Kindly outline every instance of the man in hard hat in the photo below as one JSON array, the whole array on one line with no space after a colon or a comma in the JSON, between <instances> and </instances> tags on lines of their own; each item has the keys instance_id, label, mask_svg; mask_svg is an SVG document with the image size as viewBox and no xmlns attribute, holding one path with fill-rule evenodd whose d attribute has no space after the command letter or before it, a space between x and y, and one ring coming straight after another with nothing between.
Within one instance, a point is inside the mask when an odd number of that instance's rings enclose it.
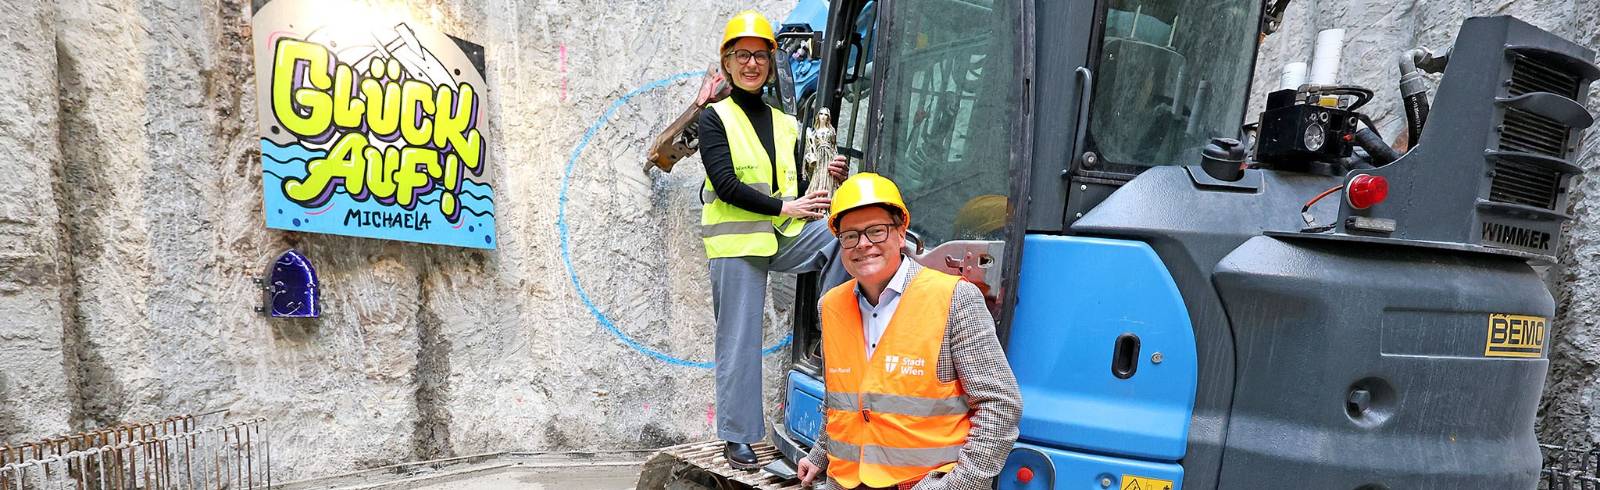
<instances>
[{"instance_id":1,"label":"man in hard hat","mask_svg":"<svg viewBox=\"0 0 1600 490\"><path fill-rule=\"evenodd\" d=\"M702 158L707 176L702 193L701 233L709 262L717 330L715 341L715 375L718 436L726 442L724 452L731 467L748 470L761 467L750 444L766 437L763 409L761 345L768 272L800 273L820 270L828 264L827 250L836 242L819 220L831 201L821 192L797 196L804 186L795 163L800 130L795 118L767 105L760 96L764 87L774 76L773 59L776 42L770 22L759 13L746 10L729 19L718 51L725 77L732 84L731 96L709 105L698 117ZM842 181L846 167L834 166L833 176Z\"/></svg>"},{"instance_id":2,"label":"man in hard hat","mask_svg":"<svg viewBox=\"0 0 1600 490\"><path fill-rule=\"evenodd\" d=\"M820 302L826 407L826 429L797 470L804 486L827 474L827 488L989 489L1017 438L1021 406L1020 391L997 338L994 322L977 287L954 276L920 266L902 253L910 215L894 183L876 174L862 173L847 179L833 196L829 225L838 238L845 269L854 279L826 292Z\"/></svg>"}]
</instances>

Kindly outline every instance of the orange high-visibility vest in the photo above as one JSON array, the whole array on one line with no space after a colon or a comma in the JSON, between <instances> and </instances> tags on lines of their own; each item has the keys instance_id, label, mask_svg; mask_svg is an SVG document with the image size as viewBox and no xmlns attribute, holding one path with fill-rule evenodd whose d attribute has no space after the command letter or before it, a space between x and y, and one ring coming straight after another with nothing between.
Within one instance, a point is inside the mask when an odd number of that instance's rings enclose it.
<instances>
[{"instance_id":1,"label":"orange high-visibility vest","mask_svg":"<svg viewBox=\"0 0 1600 490\"><path fill-rule=\"evenodd\" d=\"M866 357L864 331L853 279L831 290L821 299L826 413L828 475L847 488L863 484L875 487L888 487L920 478L933 470L948 472L953 468L971 427L965 392L958 381L943 383L937 377L937 363L947 326L952 297L960 278L925 268L915 275L905 291L871 358Z\"/></svg>"}]
</instances>

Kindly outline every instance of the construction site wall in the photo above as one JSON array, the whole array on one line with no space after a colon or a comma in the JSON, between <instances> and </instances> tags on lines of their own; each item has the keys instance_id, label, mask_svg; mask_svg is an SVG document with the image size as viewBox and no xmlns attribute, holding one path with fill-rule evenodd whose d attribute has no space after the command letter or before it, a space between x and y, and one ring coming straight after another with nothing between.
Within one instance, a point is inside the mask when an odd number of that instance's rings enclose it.
<instances>
[{"instance_id":1,"label":"construction site wall","mask_svg":"<svg viewBox=\"0 0 1600 490\"><path fill-rule=\"evenodd\" d=\"M495 451L642 448L712 437L712 320L707 273L697 232L701 163L690 157L669 174L641 171L646 142L684 107L696 86L691 73L709 65L724 18L746 7L783 19L792 2L609 1L370 1L364 5L398 11L487 50L488 165L498 192L496 250L490 251L265 229L248 0L63 1L6 1L0 25L8 52L0 61L0 170L11 190L0 194L0 443L178 414L227 410L230 417L269 419L276 477L288 480L411 460ZM1498 3L1322 0L1291 3L1282 31L1266 40L1256 72L1254 111L1286 61L1308 61L1317 29L1347 28L1342 80L1378 90L1371 112L1391 139L1401 131L1395 55L1414 46L1447 47L1465 16L1509 13L1586 45L1600 47L1600 5L1556 0L1511 0ZM1573 215L1562 262L1547 271L1560 308L1549 350L1552 367L1540 428L1543 440L1572 442L1600 439L1593 401L1600 387L1600 178L1600 138L1588 136L1579 163L1590 172L1574 186ZM324 284L322 319L271 321L255 311L263 296L255 282L278 254L293 247L312 258ZM784 343L792 284L779 275L769 300L766 346ZM782 353L766 362L767 380L779 379ZM769 383L768 410L774 410L777 383Z\"/></svg>"},{"instance_id":2,"label":"construction site wall","mask_svg":"<svg viewBox=\"0 0 1600 490\"><path fill-rule=\"evenodd\" d=\"M0 61L0 169L9 190L0 194L0 444L113 424L227 409L230 419L268 418L277 482L403 461L496 451L644 448L712 437L712 318L706 265L698 233L701 162L691 157L669 174L642 171L647 141L692 100L699 78L674 77L712 64L725 19L748 7L782 21L793 2L615 1L357 1L483 46L486 53L487 166L497 192L495 251L270 230L264 224L249 0L68 0L60 2L5 1L0 26L8 53ZM292 247L306 253L321 274L323 317L315 320L270 320L255 311L264 296L256 283L279 253ZM766 345L784 341L787 309L771 309ZM777 379L781 356L769 356L767 379Z\"/></svg>"}]
</instances>

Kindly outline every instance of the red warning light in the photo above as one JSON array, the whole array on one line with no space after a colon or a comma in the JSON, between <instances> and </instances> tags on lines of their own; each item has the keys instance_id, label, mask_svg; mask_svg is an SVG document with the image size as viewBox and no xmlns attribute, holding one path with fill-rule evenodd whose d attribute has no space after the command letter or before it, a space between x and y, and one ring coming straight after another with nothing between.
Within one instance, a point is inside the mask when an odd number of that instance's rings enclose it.
<instances>
[{"instance_id":1,"label":"red warning light","mask_svg":"<svg viewBox=\"0 0 1600 490\"><path fill-rule=\"evenodd\" d=\"M1030 482L1034 477L1034 472L1029 467L1021 467L1017 473L1017 480L1021 483L1025 484Z\"/></svg>"},{"instance_id":2,"label":"red warning light","mask_svg":"<svg viewBox=\"0 0 1600 490\"><path fill-rule=\"evenodd\" d=\"M1366 209L1385 200L1388 194L1388 184L1386 179L1380 176L1363 174L1353 178L1348 185L1346 194L1350 205L1356 209Z\"/></svg>"}]
</instances>

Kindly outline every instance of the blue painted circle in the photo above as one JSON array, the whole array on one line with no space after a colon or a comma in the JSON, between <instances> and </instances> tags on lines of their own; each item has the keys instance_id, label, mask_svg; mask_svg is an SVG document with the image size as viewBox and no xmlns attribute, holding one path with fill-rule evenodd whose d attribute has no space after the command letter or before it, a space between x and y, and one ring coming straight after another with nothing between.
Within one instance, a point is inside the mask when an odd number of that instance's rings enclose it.
<instances>
[{"instance_id":1,"label":"blue painted circle","mask_svg":"<svg viewBox=\"0 0 1600 490\"><path fill-rule=\"evenodd\" d=\"M484 239L484 240L486 244L491 244L492 242L492 236L486 235L485 234Z\"/></svg>"},{"instance_id":2,"label":"blue painted circle","mask_svg":"<svg viewBox=\"0 0 1600 490\"><path fill-rule=\"evenodd\" d=\"M563 173L558 203L558 226L563 263L571 281L581 301L602 327L630 348L667 363L680 366L703 368L712 368L715 362L688 360L645 346L618 329L614 322L598 309L583 287L571 259L569 235L569 225L565 217L565 209L568 202L569 183L577 162L589 142L606 123L632 98L647 92L665 87L679 81L702 76L702 71L681 72L643 85L625 94L613 102L586 131L572 152ZM773 346L762 349L762 355L770 355L780 351L789 345L792 340L792 332Z\"/></svg>"},{"instance_id":3,"label":"blue painted circle","mask_svg":"<svg viewBox=\"0 0 1600 490\"><path fill-rule=\"evenodd\" d=\"M468 226L467 228L469 233L474 231L474 226Z\"/></svg>"},{"instance_id":4,"label":"blue painted circle","mask_svg":"<svg viewBox=\"0 0 1600 490\"><path fill-rule=\"evenodd\" d=\"M298 218L293 218L292 222L294 226L300 226L302 221Z\"/></svg>"}]
</instances>

